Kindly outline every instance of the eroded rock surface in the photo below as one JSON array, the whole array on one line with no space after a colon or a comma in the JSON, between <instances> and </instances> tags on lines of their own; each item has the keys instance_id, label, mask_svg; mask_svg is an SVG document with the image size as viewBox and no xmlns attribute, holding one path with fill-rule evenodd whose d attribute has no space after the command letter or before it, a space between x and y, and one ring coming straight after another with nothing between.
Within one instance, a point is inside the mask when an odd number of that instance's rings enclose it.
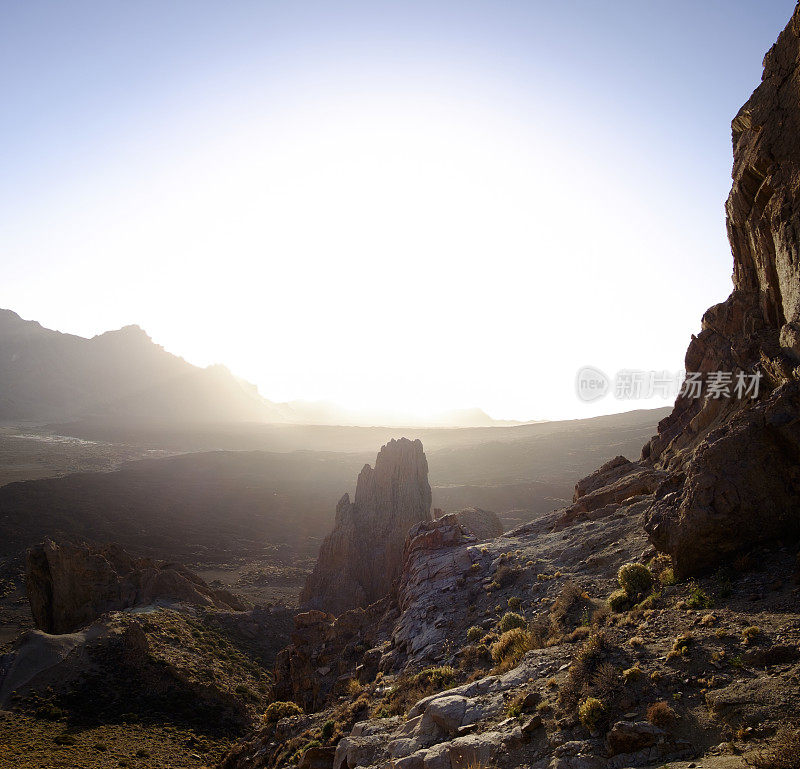
<instances>
[{"instance_id":1,"label":"eroded rock surface","mask_svg":"<svg viewBox=\"0 0 800 769\"><path fill-rule=\"evenodd\" d=\"M319 610L312 610L295 615L295 629L291 634L291 644L278 654L274 672L273 697L280 700L291 700L301 704L305 710L315 710L323 706L329 697L344 694L352 680L373 680L377 672L382 650L370 648L389 633L386 628L396 619L396 612L387 599L365 609L359 608L348 611L337 617Z\"/></svg>"},{"instance_id":2,"label":"eroded rock surface","mask_svg":"<svg viewBox=\"0 0 800 769\"><path fill-rule=\"evenodd\" d=\"M314 571L309 577L300 596L301 606L306 609L319 609L339 614L354 608L367 606L389 594L401 570L404 543L411 527L420 522L431 520L431 490L428 479L428 466L421 442L403 439L390 441L379 451L374 468L366 464L359 475L354 502L346 493L337 505L334 529L323 542Z\"/></svg>"},{"instance_id":3,"label":"eroded rock surface","mask_svg":"<svg viewBox=\"0 0 800 769\"><path fill-rule=\"evenodd\" d=\"M800 410L798 406L798 379L800 375L800 166L800 12L796 9L790 22L765 57L762 82L732 121L733 183L726 205L727 228L734 261L732 295L705 313L700 334L693 338L686 355L686 369L704 374L717 371L761 377L759 398L679 396L672 414L659 424L659 432L643 450L643 459L670 473L646 523L654 545L672 555L678 574L690 574L718 564L739 549L780 535L796 533L800 525L800 485L796 474L800 458Z\"/></svg>"},{"instance_id":4,"label":"eroded rock surface","mask_svg":"<svg viewBox=\"0 0 800 769\"><path fill-rule=\"evenodd\" d=\"M52 634L71 632L89 624L106 612L147 605L161 599L239 611L245 608L235 596L225 590L213 590L199 577L180 565L158 562L145 558L133 558L117 545L96 546L65 543L59 544L48 540L28 550L26 562L26 590L34 620L39 629Z\"/></svg>"},{"instance_id":5,"label":"eroded rock surface","mask_svg":"<svg viewBox=\"0 0 800 769\"><path fill-rule=\"evenodd\" d=\"M475 507L469 507L454 513L460 524L467 529L480 541L494 538L503 534L504 528L500 518L494 512Z\"/></svg>"}]
</instances>

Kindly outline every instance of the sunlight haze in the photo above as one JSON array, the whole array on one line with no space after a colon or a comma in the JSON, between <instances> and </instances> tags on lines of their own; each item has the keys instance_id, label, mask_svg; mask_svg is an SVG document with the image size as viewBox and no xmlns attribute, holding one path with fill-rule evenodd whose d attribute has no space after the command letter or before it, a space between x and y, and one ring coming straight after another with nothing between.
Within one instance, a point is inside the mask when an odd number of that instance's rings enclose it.
<instances>
[{"instance_id":1,"label":"sunlight haze","mask_svg":"<svg viewBox=\"0 0 800 769\"><path fill-rule=\"evenodd\" d=\"M160 345L200 366L221 362L273 401L325 400L350 408L419 414L478 406L497 419L573 418L667 404L669 400L579 402L573 383L578 368L677 370L704 309L729 295L731 264L723 211L730 175L730 121L750 93L761 58L794 5L790 0L769 2L645 3L539 2L324 3L145 3L3 4L1 94L15 121L0 128L5 158L0 190L0 245L3 254L0 305L57 330L86 336L137 323Z\"/></svg>"}]
</instances>

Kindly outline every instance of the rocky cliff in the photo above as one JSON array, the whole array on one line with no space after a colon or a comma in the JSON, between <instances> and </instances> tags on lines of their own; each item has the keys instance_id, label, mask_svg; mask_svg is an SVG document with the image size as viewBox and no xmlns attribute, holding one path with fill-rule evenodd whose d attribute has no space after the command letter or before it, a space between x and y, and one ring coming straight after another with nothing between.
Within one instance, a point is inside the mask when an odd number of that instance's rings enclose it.
<instances>
[{"instance_id":1,"label":"rocky cliff","mask_svg":"<svg viewBox=\"0 0 800 769\"><path fill-rule=\"evenodd\" d=\"M116 545L97 547L90 545L57 544L49 540L30 549L26 561L26 590L35 624L39 629L52 634L68 633L89 624L106 612L150 604L159 599L236 610L244 609L236 597L226 591L213 590L200 578L180 565L155 562L150 559L135 559Z\"/></svg>"},{"instance_id":2,"label":"rocky cliff","mask_svg":"<svg viewBox=\"0 0 800 769\"><path fill-rule=\"evenodd\" d=\"M421 442L403 439L390 441L379 451L374 468L365 464L358 478L354 502L346 493L337 505L334 529L323 542L315 569L308 579L301 594L300 603L305 609L322 609L337 615L357 607L365 607L388 594L401 569L404 543L410 527L420 522L431 520L431 491L428 479L428 466Z\"/></svg>"},{"instance_id":3,"label":"rocky cliff","mask_svg":"<svg viewBox=\"0 0 800 769\"><path fill-rule=\"evenodd\" d=\"M743 547L798 531L800 520L800 284L800 142L800 13L798 9L764 59L762 82L733 120L733 185L726 204L727 229L733 255L733 291L726 301L709 309L703 317L701 334L693 338L686 354L686 371L700 372L706 387L702 397L680 396L671 415L660 423L658 433L644 449L643 459L668 473L645 524L655 546L673 556L678 574L693 573L722 561ZM732 380L730 397L716 397L708 386L714 372L727 372ZM736 397L735 386L739 375L759 378L759 397Z\"/></svg>"}]
</instances>

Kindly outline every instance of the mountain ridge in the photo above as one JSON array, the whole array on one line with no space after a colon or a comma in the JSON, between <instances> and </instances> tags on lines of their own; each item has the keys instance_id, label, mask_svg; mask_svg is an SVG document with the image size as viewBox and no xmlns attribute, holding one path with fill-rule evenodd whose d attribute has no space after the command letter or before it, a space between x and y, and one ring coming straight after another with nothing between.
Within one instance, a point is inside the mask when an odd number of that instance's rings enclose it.
<instances>
[{"instance_id":1,"label":"mountain ridge","mask_svg":"<svg viewBox=\"0 0 800 769\"><path fill-rule=\"evenodd\" d=\"M389 418L379 410L357 412L327 401L305 401L275 402L261 396L256 385L236 376L220 362L202 368L163 348L139 324L131 324L87 338L51 329L34 320L26 320L11 309L0 309L0 420L63 422L92 418L121 423L280 423L305 425L479 427L516 425L522 422L494 419L479 408L456 409L420 419L406 413Z\"/></svg>"}]
</instances>

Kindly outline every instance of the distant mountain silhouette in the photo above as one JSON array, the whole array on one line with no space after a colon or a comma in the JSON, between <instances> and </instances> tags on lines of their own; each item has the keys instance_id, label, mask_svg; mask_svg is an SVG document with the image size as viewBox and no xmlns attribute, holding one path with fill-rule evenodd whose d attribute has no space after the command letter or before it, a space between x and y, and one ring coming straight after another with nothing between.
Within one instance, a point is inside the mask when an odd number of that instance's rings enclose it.
<instances>
[{"instance_id":1,"label":"distant mountain silhouette","mask_svg":"<svg viewBox=\"0 0 800 769\"><path fill-rule=\"evenodd\" d=\"M433 427L473 427L517 424L512 422L498 422L479 409L468 409L435 415L423 420L409 415L389 415L378 411L358 413L327 402L274 403L259 395L256 386L238 378L221 364L202 369L163 349L135 324L88 339L45 328L35 321L23 320L15 311L0 309L0 421L62 422L87 421L96 423L173 425L180 423L241 423L245 422L367 426L378 425L422 425Z\"/></svg>"},{"instance_id":2,"label":"distant mountain silhouette","mask_svg":"<svg viewBox=\"0 0 800 769\"><path fill-rule=\"evenodd\" d=\"M254 386L238 379L222 366L199 368L157 346L139 326L132 325L87 339L47 329L34 321L26 321L10 309L0 312L0 420L60 421L87 418L143 422L221 422L286 421L288 410L261 397Z\"/></svg>"}]
</instances>

